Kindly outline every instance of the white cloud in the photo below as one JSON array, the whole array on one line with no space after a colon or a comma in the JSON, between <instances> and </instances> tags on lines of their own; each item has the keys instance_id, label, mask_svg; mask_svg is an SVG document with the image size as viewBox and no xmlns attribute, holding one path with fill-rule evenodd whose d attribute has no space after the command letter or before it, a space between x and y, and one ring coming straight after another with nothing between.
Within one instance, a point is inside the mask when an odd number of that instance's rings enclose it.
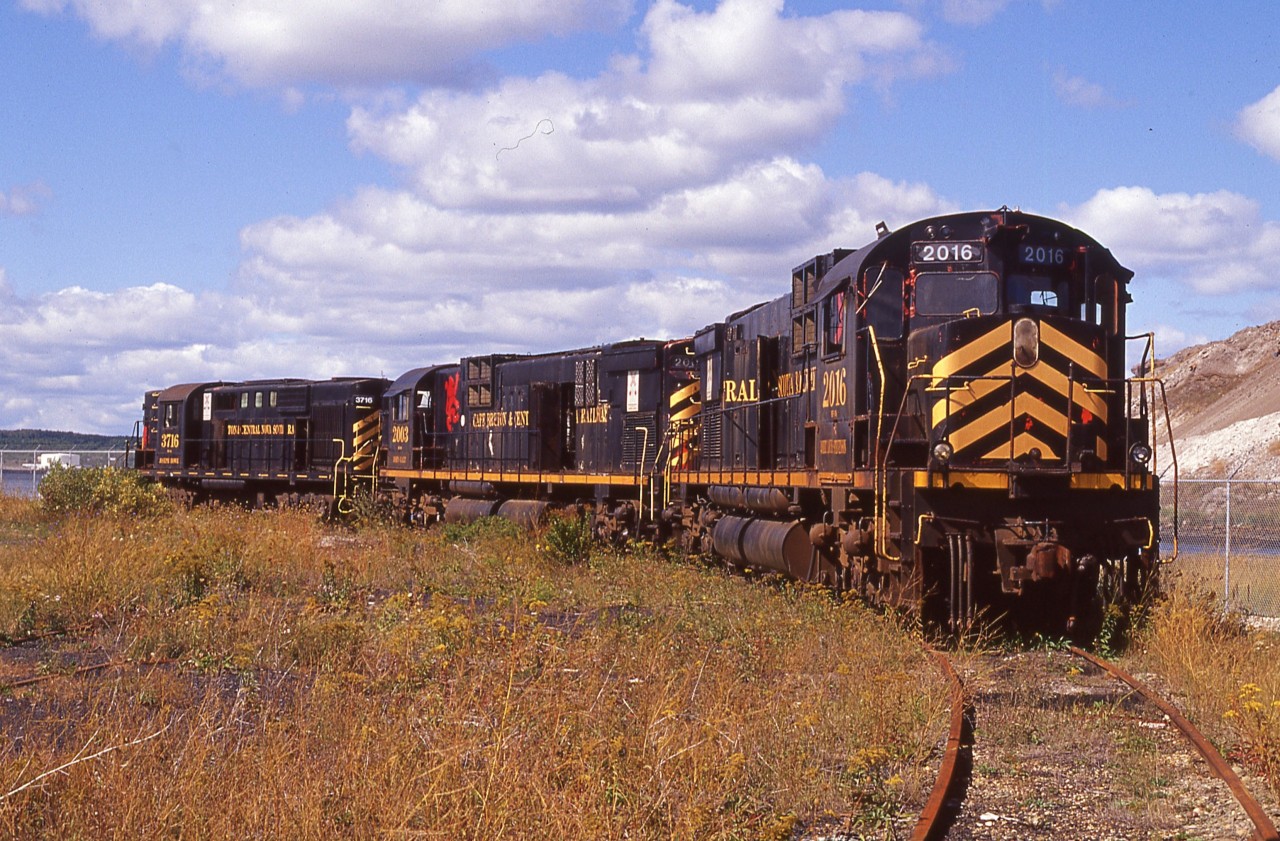
<instances>
[{"instance_id":1,"label":"white cloud","mask_svg":"<svg viewBox=\"0 0 1280 841\"><path fill-rule=\"evenodd\" d=\"M1235 128L1237 136L1262 153L1280 161L1280 87L1278 87L1262 99L1242 109L1238 116Z\"/></svg>"},{"instance_id":2,"label":"white cloud","mask_svg":"<svg viewBox=\"0 0 1280 841\"><path fill-rule=\"evenodd\" d=\"M1056 96L1067 105L1087 109L1110 108L1124 107L1127 103L1114 97L1101 86L1082 77L1068 75L1063 69L1054 73L1053 86Z\"/></svg>"},{"instance_id":3,"label":"white cloud","mask_svg":"<svg viewBox=\"0 0 1280 841\"><path fill-rule=\"evenodd\" d=\"M71 11L86 22L97 36L154 49L177 41L189 63L207 73L222 75L242 85L275 87L308 82L350 85L399 81L457 83L476 73L475 57L506 45L618 25L630 14L631 0L542 0L517 4L500 0L442 0L426 3L409 0L328 0L324 3L282 3L271 0L167 0L158 4L128 0L19 0L29 10L50 14Z\"/></svg>"},{"instance_id":4,"label":"white cloud","mask_svg":"<svg viewBox=\"0 0 1280 841\"><path fill-rule=\"evenodd\" d=\"M0 190L0 216L26 216L38 214L45 202L52 198L52 190L42 182L37 181L33 183L11 187L7 192Z\"/></svg>"},{"instance_id":5,"label":"white cloud","mask_svg":"<svg viewBox=\"0 0 1280 841\"><path fill-rule=\"evenodd\" d=\"M1128 267L1173 278L1196 292L1220 295L1253 289L1280 288L1280 222L1262 219L1257 201L1225 190L1199 194L1175 193L1158 194L1146 187L1124 187L1100 191L1079 207L1060 209L1063 216L1107 245Z\"/></svg>"},{"instance_id":6,"label":"white cloud","mask_svg":"<svg viewBox=\"0 0 1280 841\"><path fill-rule=\"evenodd\" d=\"M1008 6L1011 0L943 0L942 9L944 19L951 23L974 26L984 24L991 20Z\"/></svg>"},{"instance_id":7,"label":"white cloud","mask_svg":"<svg viewBox=\"0 0 1280 841\"><path fill-rule=\"evenodd\" d=\"M992 21L1007 8L1020 0L940 0L898 0L898 4L914 13L920 13L927 8L934 7L939 9L942 19L950 24L973 27L982 26ZM1061 0L1039 0L1039 4L1045 11L1051 11L1061 4Z\"/></svg>"},{"instance_id":8,"label":"white cloud","mask_svg":"<svg viewBox=\"0 0 1280 841\"><path fill-rule=\"evenodd\" d=\"M822 136L845 110L845 87L857 83L886 83L897 76L934 72L942 66L915 21L901 14L842 11L811 18L782 17L780 0L725 0L714 12L700 13L670 0L658 0L643 21L648 57L619 57L611 70L592 80L575 80L552 72L534 79L512 78L472 95L430 90L407 108L397 103L355 108L347 124L356 150L375 154L409 171L415 192L439 207L574 207L584 211L643 208L674 190L715 183L754 161L802 149Z\"/></svg>"},{"instance_id":9,"label":"white cloud","mask_svg":"<svg viewBox=\"0 0 1280 841\"><path fill-rule=\"evenodd\" d=\"M510 215L500 211L442 210L408 193L368 190L322 217L270 219L246 229L241 240L248 255L240 288L260 302L307 302L290 329L317 336L326 324L369 325L383 342L417 344L427 338L447 346L483 346L484 342L543 348L687 332L703 325L701 319L784 293L789 269L816 253L870 242L880 218L898 224L948 207L925 186L894 183L868 173L846 181L831 181L816 167L781 158L752 164L730 178L710 186L671 191L647 207L601 214L571 210ZM652 292L656 289L694 289L711 295L696 302L696 317L682 299ZM710 313L701 306L709 300L717 309Z\"/></svg>"}]
</instances>

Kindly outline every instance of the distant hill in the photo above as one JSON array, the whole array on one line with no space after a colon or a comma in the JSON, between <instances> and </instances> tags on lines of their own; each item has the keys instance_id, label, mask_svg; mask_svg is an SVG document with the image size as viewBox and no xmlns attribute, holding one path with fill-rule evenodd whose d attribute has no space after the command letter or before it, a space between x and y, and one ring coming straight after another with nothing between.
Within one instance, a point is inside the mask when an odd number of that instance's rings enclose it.
<instances>
[{"instance_id":1,"label":"distant hill","mask_svg":"<svg viewBox=\"0 0 1280 841\"><path fill-rule=\"evenodd\" d=\"M1280 478L1280 321L1243 329L1227 339L1186 348L1156 363L1156 376L1165 382L1180 472L1182 476L1224 477L1235 471L1238 478ZM1158 461L1162 468L1169 465L1167 444L1159 448ZM1165 441L1164 429L1160 429L1159 440Z\"/></svg>"},{"instance_id":2,"label":"distant hill","mask_svg":"<svg viewBox=\"0 0 1280 841\"><path fill-rule=\"evenodd\" d=\"M0 450L34 450L57 451L96 450L123 450L126 439L122 436L108 436L58 431L38 430L0 430Z\"/></svg>"}]
</instances>

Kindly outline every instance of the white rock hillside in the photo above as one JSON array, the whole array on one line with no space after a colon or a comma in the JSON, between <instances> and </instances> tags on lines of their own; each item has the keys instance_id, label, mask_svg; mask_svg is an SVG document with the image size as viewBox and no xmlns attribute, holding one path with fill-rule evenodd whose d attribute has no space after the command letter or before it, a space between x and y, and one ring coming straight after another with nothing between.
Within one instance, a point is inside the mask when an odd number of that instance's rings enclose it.
<instances>
[{"instance_id":1,"label":"white rock hillside","mask_svg":"<svg viewBox=\"0 0 1280 841\"><path fill-rule=\"evenodd\" d=\"M1157 363L1156 375L1164 381L1168 398L1179 467L1183 476L1220 477L1236 471L1239 478L1280 478L1280 321L1241 330L1228 339L1187 348ZM1162 430L1157 458L1162 470L1170 464L1167 444Z\"/></svg>"}]
</instances>

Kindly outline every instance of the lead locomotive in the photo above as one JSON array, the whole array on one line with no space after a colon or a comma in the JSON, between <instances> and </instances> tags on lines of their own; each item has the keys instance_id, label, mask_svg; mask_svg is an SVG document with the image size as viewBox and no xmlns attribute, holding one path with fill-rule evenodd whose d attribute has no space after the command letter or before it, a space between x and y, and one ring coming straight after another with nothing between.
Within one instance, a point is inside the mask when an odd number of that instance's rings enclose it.
<instances>
[{"instance_id":1,"label":"lead locomotive","mask_svg":"<svg viewBox=\"0 0 1280 841\"><path fill-rule=\"evenodd\" d=\"M1157 382L1126 375L1125 311L1132 274L1093 238L1058 221L1005 209L934 217L889 233L861 249L821 255L793 270L790 293L709 325L690 338L667 342L641 340L560 353L478 356L410 371L395 381L288 382L316 398L271 405L270 423L252 423L246 394L272 393L260 384L200 384L149 394L136 464L155 477L197 495L265 499L327 492L339 509L350 504L351 490L363 482L414 522L463 521L494 514L534 524L552 509L572 509L590 517L601 538L647 537L802 579L853 589L875 601L920 611L929 622L960 628L982 610L1014 616L1024 628L1088 634L1096 621L1100 574L1132 595L1154 571L1158 554L1159 493L1151 445ZM248 437L281 462L276 471L256 472L218 455ZM345 415L322 401L346 390ZM379 412L368 411L368 394L377 393Z\"/></svg>"}]
</instances>

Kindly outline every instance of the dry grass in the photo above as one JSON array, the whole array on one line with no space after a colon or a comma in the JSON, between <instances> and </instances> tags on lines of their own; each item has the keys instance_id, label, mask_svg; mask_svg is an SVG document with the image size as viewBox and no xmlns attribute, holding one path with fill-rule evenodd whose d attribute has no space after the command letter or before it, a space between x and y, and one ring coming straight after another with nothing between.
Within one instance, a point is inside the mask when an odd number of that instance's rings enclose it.
<instances>
[{"instance_id":1,"label":"dry grass","mask_svg":"<svg viewBox=\"0 0 1280 841\"><path fill-rule=\"evenodd\" d=\"M11 738L0 745L0 835L19 837L116 837L735 838L788 837L795 827L832 813L853 815L864 833L921 804L933 779L928 764L946 727L945 685L910 639L874 613L818 590L760 584L699 566L666 561L646 552L592 552L587 563L565 564L502 525L415 533L395 529L337 532L300 513L197 509L146 521L101 517L45 522L27 504L0 503L0 631L11 643L0 654L0 683L47 671L57 678L3 694L0 723ZM72 665L110 659L126 665L90 675L63 675ZM60 642L20 642L31 634L95 624Z\"/></svg>"},{"instance_id":2,"label":"dry grass","mask_svg":"<svg viewBox=\"0 0 1280 841\"><path fill-rule=\"evenodd\" d=\"M1230 603L1233 608L1270 616L1280 615L1280 557L1275 554L1257 554L1246 550L1233 552L1230 558ZM1196 585L1212 591L1219 597L1223 597L1226 565L1224 556L1220 551L1201 553L1193 552L1180 554L1172 568L1189 581L1195 581Z\"/></svg>"},{"instance_id":3,"label":"dry grass","mask_svg":"<svg viewBox=\"0 0 1280 841\"><path fill-rule=\"evenodd\" d=\"M1149 622L1139 638L1133 657L1137 664L1160 673L1187 703L1192 718L1237 757L1265 776L1273 791L1280 795L1280 636L1272 632L1248 628L1238 615L1224 612L1218 594L1206 589L1195 576L1180 576L1167 583L1165 598L1155 606Z\"/></svg>"}]
</instances>

